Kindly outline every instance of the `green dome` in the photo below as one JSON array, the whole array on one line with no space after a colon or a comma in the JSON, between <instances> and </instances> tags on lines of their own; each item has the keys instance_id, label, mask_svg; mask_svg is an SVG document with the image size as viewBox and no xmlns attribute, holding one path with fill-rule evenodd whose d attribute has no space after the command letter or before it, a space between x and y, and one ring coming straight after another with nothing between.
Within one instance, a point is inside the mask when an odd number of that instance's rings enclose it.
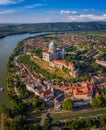
<instances>
[{"instance_id":1,"label":"green dome","mask_svg":"<svg viewBox=\"0 0 106 130\"><path fill-rule=\"evenodd\" d=\"M55 47L56 45L53 41L50 43L50 47L51 46Z\"/></svg>"}]
</instances>

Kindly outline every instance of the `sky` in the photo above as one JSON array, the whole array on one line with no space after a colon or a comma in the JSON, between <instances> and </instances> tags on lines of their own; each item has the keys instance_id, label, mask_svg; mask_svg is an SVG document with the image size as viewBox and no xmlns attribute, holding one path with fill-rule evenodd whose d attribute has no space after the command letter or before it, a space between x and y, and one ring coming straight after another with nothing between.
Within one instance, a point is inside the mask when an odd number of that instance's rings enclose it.
<instances>
[{"instance_id":1,"label":"sky","mask_svg":"<svg viewBox=\"0 0 106 130\"><path fill-rule=\"evenodd\" d=\"M106 21L106 0L0 0L0 23L41 23L60 22L80 22L97 21Z\"/></svg>"}]
</instances>

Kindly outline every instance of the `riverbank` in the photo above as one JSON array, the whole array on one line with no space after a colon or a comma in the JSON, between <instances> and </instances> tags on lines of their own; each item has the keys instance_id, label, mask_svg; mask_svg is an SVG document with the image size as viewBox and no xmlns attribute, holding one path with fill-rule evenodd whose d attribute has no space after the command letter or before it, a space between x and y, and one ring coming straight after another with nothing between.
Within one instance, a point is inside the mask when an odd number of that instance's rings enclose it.
<instances>
[{"instance_id":1,"label":"riverbank","mask_svg":"<svg viewBox=\"0 0 106 130\"><path fill-rule=\"evenodd\" d=\"M76 23L72 22L68 23L70 22L66 23L68 22L63 23L65 22L62 22L58 23L37 23L33 24L35 23L31 24L0 24L0 37L2 38L6 36L13 35L21 34L30 33L37 33L46 32L44 31L49 32L67 32L72 31L70 32L74 31L72 32L76 31L87 32L89 31L90 33L90 31L97 32L97 31L99 32L104 31L105 33L106 29L106 24L104 24L97 22L99 23L95 22L80 22Z\"/></svg>"},{"instance_id":2,"label":"riverbank","mask_svg":"<svg viewBox=\"0 0 106 130\"><path fill-rule=\"evenodd\" d=\"M17 43L22 40L28 37L36 36L46 34L44 33L37 33L33 34L25 34L12 36L8 36L4 38L0 39L0 61L3 61L1 62L0 63L0 87L3 86L1 87L5 88L5 91L4 92L0 92L0 109L3 104L7 106L9 105L9 102L6 92L5 79L6 75L6 67L9 57L12 53L14 49L15 48Z\"/></svg>"},{"instance_id":3,"label":"riverbank","mask_svg":"<svg viewBox=\"0 0 106 130\"><path fill-rule=\"evenodd\" d=\"M44 42L39 43L37 39L37 43L32 37L29 41L29 39L25 39L28 41L21 41L19 45L13 52L9 60L7 70L8 68L7 79L7 83L9 88L10 86L10 90L9 93L10 99L13 105L11 108L5 108L7 109L11 112L10 113L6 113L7 115L6 114L7 118L9 115L9 119L8 117L7 120L11 127L11 122L9 122L11 118L11 120L15 127L19 129L22 128L24 129L23 126L27 126L26 127L25 129L32 128L32 125L34 128L34 124L38 123L38 125L40 125L39 123L41 119L41 126L44 124L44 120L43 118L46 114L47 113L42 114L41 118L40 117L39 122L35 117L35 115L33 118L33 112L35 112L34 114L36 115L39 108L40 111L40 115L42 112L42 110L45 110L45 102L40 99L42 98L37 97L32 93L31 93L26 89L26 85L28 86L29 84L36 83L36 90L38 86L39 89L42 84L41 88L45 86L42 86L45 85L44 82L47 83L47 81L46 76L51 75L46 73L47 74L43 76L43 74L46 71L41 70L41 67L39 67L35 64L31 62L31 64L29 61L31 60L26 57L22 57L22 54L29 54L29 56L33 56L31 52L31 48L26 48L25 49L26 45L29 47L28 45L30 44L31 46L37 48L32 43L31 41L33 41L41 46L43 46L44 45L40 44ZM63 120L67 118L74 118L75 116L78 118L83 117L83 115L88 116L89 118L89 114L95 114L94 111L88 111L87 114L84 110L84 113L80 112L80 115L79 114L79 110L77 111L78 115L76 115L76 112L72 111L72 113L70 113L71 116L69 116L66 112L64 116L64 110L62 114L61 113L59 118L57 113L57 115L56 116L56 112L54 111L53 115L48 114L55 120L57 116L57 119L58 120L63 118ZM21 119L16 125L14 122L18 115L18 117L23 114L24 118L22 116ZM52 102L48 102L48 107L46 107L46 110L49 111L49 104L50 106ZM22 121L26 124L24 124L21 126L19 126L19 124L23 124L19 122ZM96 112L96 114L102 114L100 109L100 111ZM95 127L99 127L97 124L96 122L92 124L94 125L96 124L97 126ZM24 64L23 62L24 60L26 64L28 62L28 65ZM103 111L103 108L102 110L103 114L106 110ZM19 59L19 55L21 57L22 59ZM39 56L39 54L40 53L36 52L38 55ZM72 117L73 113L74 115L74 117ZM56 94L54 97L56 98ZM30 118L31 116L31 120L30 122ZM88 127L88 123L86 126ZM38 60L36 63L39 62ZM34 71L35 69L36 73ZM29 113L30 117L28 115ZM92 116L95 117L95 116L96 115ZM49 41L52 39L48 40ZM43 64L45 63L40 63ZM41 71L43 72L42 74ZM10 116L13 115L12 117ZM29 43L27 44L25 43ZM39 57L37 58L39 59ZM21 62L22 60L22 64ZM40 75L41 77L39 77ZM27 121L27 125L26 123ZM55 77L56 79L56 76ZM42 81L41 79L42 78ZM46 89L46 86L45 87ZM53 99L52 100L53 102ZM82 116L81 114L82 113ZM76 119L75 120L76 122Z\"/></svg>"}]
</instances>

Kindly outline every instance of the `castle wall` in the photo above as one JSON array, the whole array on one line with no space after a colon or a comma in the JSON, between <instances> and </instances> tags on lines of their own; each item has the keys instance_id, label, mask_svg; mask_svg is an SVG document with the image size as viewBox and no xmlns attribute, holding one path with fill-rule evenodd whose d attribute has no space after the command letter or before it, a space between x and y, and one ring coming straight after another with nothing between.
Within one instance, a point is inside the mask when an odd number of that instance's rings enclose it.
<instances>
[{"instance_id":1,"label":"castle wall","mask_svg":"<svg viewBox=\"0 0 106 130\"><path fill-rule=\"evenodd\" d=\"M77 78L79 75L79 70L78 69L76 70L72 70L70 73L70 74L73 78Z\"/></svg>"},{"instance_id":2,"label":"castle wall","mask_svg":"<svg viewBox=\"0 0 106 130\"><path fill-rule=\"evenodd\" d=\"M52 53L47 52L43 52L43 60L47 61L50 62L48 61L53 61L54 59L58 59L59 57L59 53L57 52L52 54Z\"/></svg>"},{"instance_id":3,"label":"castle wall","mask_svg":"<svg viewBox=\"0 0 106 130\"><path fill-rule=\"evenodd\" d=\"M49 53L45 52L43 52L43 60L48 61L50 61L50 57Z\"/></svg>"},{"instance_id":4,"label":"castle wall","mask_svg":"<svg viewBox=\"0 0 106 130\"><path fill-rule=\"evenodd\" d=\"M74 98L81 99L85 99L83 100L88 99L90 98L87 94L85 95L74 95Z\"/></svg>"},{"instance_id":5,"label":"castle wall","mask_svg":"<svg viewBox=\"0 0 106 130\"><path fill-rule=\"evenodd\" d=\"M70 74L73 78L77 78L78 76L78 71L79 73L78 68L76 71L74 64L70 63L62 63L64 64L59 63L55 63L53 62L54 60L63 59L65 54L65 52L64 48L60 50L56 50L56 46L54 42L51 42L49 46L49 48L48 52L43 52L43 60L48 61L50 66L52 67L56 67L60 69L62 69L64 67L70 70Z\"/></svg>"}]
</instances>

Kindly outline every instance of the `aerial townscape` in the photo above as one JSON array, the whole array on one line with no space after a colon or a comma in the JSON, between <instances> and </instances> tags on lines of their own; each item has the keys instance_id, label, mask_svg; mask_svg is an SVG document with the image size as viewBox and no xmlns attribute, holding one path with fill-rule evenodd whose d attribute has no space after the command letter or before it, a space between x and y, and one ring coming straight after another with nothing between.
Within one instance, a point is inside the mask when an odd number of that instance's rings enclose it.
<instances>
[{"instance_id":1,"label":"aerial townscape","mask_svg":"<svg viewBox=\"0 0 106 130\"><path fill-rule=\"evenodd\" d=\"M6 83L7 85L8 95L11 100L13 109L3 106L3 110L6 114L6 124L11 127L11 124L14 124L14 127L26 129L26 128L37 129L43 129L47 130L52 129L74 129L78 130L80 129L101 128L105 129L105 124L106 116L105 112L106 102L106 55L105 51L106 45L106 37L98 36L92 36L92 34L86 33L87 34L79 33L52 33L39 36L31 37L25 39L18 43L12 54L9 59L7 66L7 78ZM102 121L104 121L104 125L101 126ZM88 125L87 123L91 123Z\"/></svg>"},{"instance_id":2,"label":"aerial townscape","mask_svg":"<svg viewBox=\"0 0 106 130\"><path fill-rule=\"evenodd\" d=\"M35 0L0 0L0 130L106 130L106 0Z\"/></svg>"}]
</instances>

